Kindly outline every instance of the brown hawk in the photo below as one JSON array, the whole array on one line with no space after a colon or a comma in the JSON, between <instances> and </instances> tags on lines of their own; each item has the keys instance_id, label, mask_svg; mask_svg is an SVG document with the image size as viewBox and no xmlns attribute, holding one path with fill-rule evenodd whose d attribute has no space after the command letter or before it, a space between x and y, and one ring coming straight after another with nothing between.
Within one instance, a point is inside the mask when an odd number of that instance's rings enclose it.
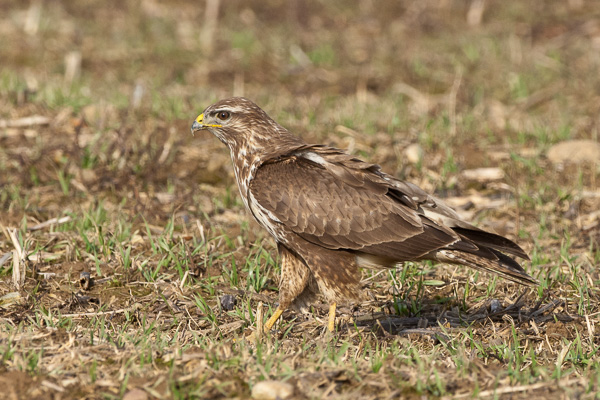
<instances>
[{"instance_id":1,"label":"brown hawk","mask_svg":"<svg viewBox=\"0 0 600 400\"><path fill-rule=\"evenodd\" d=\"M191 131L208 130L229 147L237 182L243 202L252 215L276 240L281 261L281 276L278 307L265 326L265 331L270 330L283 311L290 306L304 307L318 291L326 297L330 305L328 329L334 330L336 302L360 298L360 267L391 268L405 260L432 260L463 265L495 273L515 282L531 285L536 283L510 255L528 260L527 254L517 244L501 236L481 230L460 219L456 212L439 200L413 184L399 180L383 172L378 165L365 162L332 147L308 144L281 126L249 99L234 97L217 102L204 110L192 125Z\"/></svg>"}]
</instances>

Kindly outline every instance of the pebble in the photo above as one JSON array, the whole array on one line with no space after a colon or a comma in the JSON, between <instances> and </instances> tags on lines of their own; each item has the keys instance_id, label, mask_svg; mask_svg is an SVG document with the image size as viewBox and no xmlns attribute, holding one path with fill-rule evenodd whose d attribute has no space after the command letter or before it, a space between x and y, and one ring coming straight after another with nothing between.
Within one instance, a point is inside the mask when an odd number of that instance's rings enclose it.
<instances>
[{"instance_id":1,"label":"pebble","mask_svg":"<svg viewBox=\"0 0 600 400\"><path fill-rule=\"evenodd\" d=\"M576 164L586 162L595 162L600 163L600 143L593 140L570 140L560 142L554 145L548 150L547 155L548 159L554 164L567 163L572 163Z\"/></svg>"},{"instance_id":2,"label":"pebble","mask_svg":"<svg viewBox=\"0 0 600 400\"><path fill-rule=\"evenodd\" d=\"M422 161L424 154L424 152L422 148L419 144L415 143L413 143L405 148L404 151L404 156L409 163L412 164L417 164Z\"/></svg>"},{"instance_id":3,"label":"pebble","mask_svg":"<svg viewBox=\"0 0 600 400\"><path fill-rule=\"evenodd\" d=\"M294 387L290 384L285 382L269 380L265 380L255 384L252 390L252 398L258 400L274 400L279 399L283 400L291 397L294 391Z\"/></svg>"},{"instance_id":4,"label":"pebble","mask_svg":"<svg viewBox=\"0 0 600 400\"><path fill-rule=\"evenodd\" d=\"M230 311L234 309L237 302L236 297L230 294L225 294L220 298L220 302L221 306L224 311Z\"/></svg>"},{"instance_id":5,"label":"pebble","mask_svg":"<svg viewBox=\"0 0 600 400\"><path fill-rule=\"evenodd\" d=\"M123 397L123 400L146 400L148 399L148 395L144 390L137 388L135 388L126 393Z\"/></svg>"},{"instance_id":6,"label":"pebble","mask_svg":"<svg viewBox=\"0 0 600 400\"><path fill-rule=\"evenodd\" d=\"M502 169L494 167L489 168L482 168L470 169L462 171L461 176L468 181L474 181L482 183L496 181L501 180L505 177L505 173Z\"/></svg>"},{"instance_id":7,"label":"pebble","mask_svg":"<svg viewBox=\"0 0 600 400\"><path fill-rule=\"evenodd\" d=\"M491 313L495 313L501 311L502 307L500 302L496 299L492 299L492 300L490 304L490 309Z\"/></svg>"}]
</instances>

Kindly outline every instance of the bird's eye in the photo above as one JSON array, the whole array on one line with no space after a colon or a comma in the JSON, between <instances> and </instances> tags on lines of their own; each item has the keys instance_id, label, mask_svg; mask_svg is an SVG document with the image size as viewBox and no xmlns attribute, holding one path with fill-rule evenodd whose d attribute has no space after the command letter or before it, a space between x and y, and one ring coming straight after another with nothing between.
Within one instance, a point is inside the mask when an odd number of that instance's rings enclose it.
<instances>
[{"instance_id":1,"label":"bird's eye","mask_svg":"<svg viewBox=\"0 0 600 400\"><path fill-rule=\"evenodd\" d=\"M221 120L226 120L230 117L230 113L226 111L222 111L217 113L217 118Z\"/></svg>"}]
</instances>

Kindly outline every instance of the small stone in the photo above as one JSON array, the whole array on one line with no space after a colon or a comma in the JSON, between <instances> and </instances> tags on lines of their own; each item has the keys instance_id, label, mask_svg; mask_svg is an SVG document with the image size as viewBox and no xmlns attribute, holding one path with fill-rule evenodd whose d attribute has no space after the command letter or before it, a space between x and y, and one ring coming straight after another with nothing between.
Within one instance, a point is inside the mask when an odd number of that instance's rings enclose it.
<instances>
[{"instance_id":1,"label":"small stone","mask_svg":"<svg viewBox=\"0 0 600 400\"><path fill-rule=\"evenodd\" d=\"M90 273L85 271L80 273L80 284L82 289L85 290L90 290L90 289L93 285L93 280L91 277Z\"/></svg>"},{"instance_id":2,"label":"small stone","mask_svg":"<svg viewBox=\"0 0 600 400\"><path fill-rule=\"evenodd\" d=\"M493 167L491 168L482 168L470 169L462 171L461 176L468 181L473 181L483 183L496 181L501 180L505 177L504 171L499 168Z\"/></svg>"},{"instance_id":3,"label":"small stone","mask_svg":"<svg viewBox=\"0 0 600 400\"><path fill-rule=\"evenodd\" d=\"M547 156L550 161L555 164L564 163L572 163L576 164L586 162L593 162L600 163L600 143L592 140L567 140L553 145L548 151Z\"/></svg>"},{"instance_id":4,"label":"small stone","mask_svg":"<svg viewBox=\"0 0 600 400\"><path fill-rule=\"evenodd\" d=\"M236 297L230 294L224 294L220 299L221 308L225 311L230 311L234 309L237 302Z\"/></svg>"},{"instance_id":5,"label":"small stone","mask_svg":"<svg viewBox=\"0 0 600 400\"><path fill-rule=\"evenodd\" d=\"M499 300L495 299L492 299L490 303L490 309L491 313L495 313L499 312L502 308L501 304L500 304Z\"/></svg>"},{"instance_id":6,"label":"small stone","mask_svg":"<svg viewBox=\"0 0 600 400\"><path fill-rule=\"evenodd\" d=\"M148 399L148 395L144 390L137 388L136 388L129 391L123 396L123 400L146 400Z\"/></svg>"},{"instance_id":7,"label":"small stone","mask_svg":"<svg viewBox=\"0 0 600 400\"><path fill-rule=\"evenodd\" d=\"M424 154L424 152L422 148L419 144L415 143L408 146L404 149L404 156L409 163L412 164L417 164L422 161Z\"/></svg>"},{"instance_id":8,"label":"small stone","mask_svg":"<svg viewBox=\"0 0 600 400\"><path fill-rule=\"evenodd\" d=\"M266 381L259 382L253 387L252 392L252 398L259 400L270 400L281 399L283 400L291 397L294 391L294 387L290 384L285 382L269 380L264 380Z\"/></svg>"},{"instance_id":9,"label":"small stone","mask_svg":"<svg viewBox=\"0 0 600 400\"><path fill-rule=\"evenodd\" d=\"M95 171L90 169L80 169L79 171L81 175L81 179L82 179L84 183L95 182L97 179L97 175Z\"/></svg>"}]
</instances>

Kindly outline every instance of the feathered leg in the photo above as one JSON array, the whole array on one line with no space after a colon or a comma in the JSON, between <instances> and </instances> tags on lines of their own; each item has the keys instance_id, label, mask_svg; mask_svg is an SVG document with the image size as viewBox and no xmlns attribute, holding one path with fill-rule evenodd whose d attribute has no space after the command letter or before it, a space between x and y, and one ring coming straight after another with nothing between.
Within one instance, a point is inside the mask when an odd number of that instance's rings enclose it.
<instances>
[{"instance_id":1,"label":"feathered leg","mask_svg":"<svg viewBox=\"0 0 600 400\"><path fill-rule=\"evenodd\" d=\"M307 286L311 277L311 273L303 261L291 252L282 244L278 244L278 250L281 261L281 274L279 292L279 305L273 314L265 324L264 329L265 332L270 331L281 315L304 290Z\"/></svg>"}]
</instances>

